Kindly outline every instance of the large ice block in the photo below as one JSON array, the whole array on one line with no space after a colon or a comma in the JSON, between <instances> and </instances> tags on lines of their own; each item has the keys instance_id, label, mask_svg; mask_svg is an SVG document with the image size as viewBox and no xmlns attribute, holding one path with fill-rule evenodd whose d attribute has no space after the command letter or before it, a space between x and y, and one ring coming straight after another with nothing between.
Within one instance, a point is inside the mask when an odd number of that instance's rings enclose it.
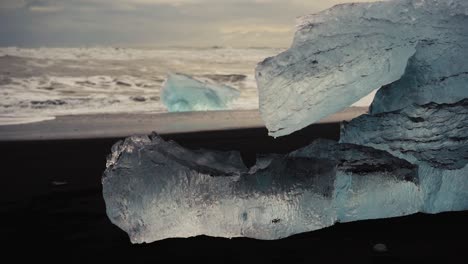
<instances>
[{"instance_id":1,"label":"large ice block","mask_svg":"<svg viewBox=\"0 0 468 264\"><path fill-rule=\"evenodd\" d=\"M161 96L163 104L166 106L169 112L203 111L214 110L225 110L229 109L229 104L240 96L240 92L236 89L228 86L211 82L207 80L203 81L197 80L184 74L170 74L164 84L162 89Z\"/></svg>"},{"instance_id":2,"label":"large ice block","mask_svg":"<svg viewBox=\"0 0 468 264\"><path fill-rule=\"evenodd\" d=\"M364 115L344 124L342 129L340 142L352 143L369 146L387 151L398 157L405 159L419 166L419 176L425 200L423 212L434 213L446 211L468 210L468 99L452 104L440 104L432 103L420 106L414 105L391 112L372 115Z\"/></svg>"},{"instance_id":3,"label":"large ice block","mask_svg":"<svg viewBox=\"0 0 468 264\"><path fill-rule=\"evenodd\" d=\"M322 140L287 155L271 155L261 158L255 167L248 171L243 165L238 152L216 152L204 150L196 151L185 149L173 142L167 142L154 134L149 137L132 137L116 144L108 160L107 167L102 180L104 197L109 218L115 224L128 233L133 243L150 242L171 237L187 237L201 235L224 237L237 237L242 236L260 239L276 239L329 226L338 221L342 222L363 219L399 216L418 212L422 205L417 168L413 165L386 152L367 147Z\"/></svg>"},{"instance_id":4,"label":"large ice block","mask_svg":"<svg viewBox=\"0 0 468 264\"><path fill-rule=\"evenodd\" d=\"M449 92L448 98L460 98L459 93L466 94L462 87L466 87L466 51L468 31L468 1L462 0L394 0L371 3L359 3L339 5L319 13L301 18L291 48L277 56L266 59L257 65L256 76L259 92L260 112L270 134L275 137L289 134L351 105L374 90L402 79L399 83L392 86L387 90L406 98L400 104L405 105L411 102L425 102ZM426 96L412 95L412 87L423 85L415 90L424 89ZM387 103L392 109L397 99ZM414 79L418 80L410 86L406 84Z\"/></svg>"}]
</instances>

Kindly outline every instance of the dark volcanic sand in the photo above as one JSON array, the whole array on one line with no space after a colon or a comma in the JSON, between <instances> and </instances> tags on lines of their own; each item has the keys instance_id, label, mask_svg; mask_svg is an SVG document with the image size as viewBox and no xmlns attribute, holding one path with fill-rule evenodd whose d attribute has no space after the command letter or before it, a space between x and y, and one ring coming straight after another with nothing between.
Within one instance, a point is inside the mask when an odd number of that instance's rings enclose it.
<instances>
[{"instance_id":1,"label":"dark volcanic sand","mask_svg":"<svg viewBox=\"0 0 468 264\"><path fill-rule=\"evenodd\" d=\"M154 263L196 263L200 262L219 263L333 263L339 261L345 263L395 263L421 261L441 261L468 260L468 212L459 212L430 215L419 214L400 218L364 221L336 225L322 230L297 235L277 241L262 241L243 238L230 239L203 237L184 239L168 239L150 244L132 245L124 232L110 223L106 215L101 190L100 177L105 168L105 160L117 138L25 141L0 142L2 171L0 218L0 236L2 240L2 255L4 260L8 255L16 259L32 258L38 261L58 261L62 263L86 261L112 263L126 262L135 263L142 261ZM299 148L317 137L337 139L339 135L339 123L331 123L311 126L290 136L274 140L268 136L264 128L182 134L164 134L165 139L173 139L186 147L228 150L235 149L240 150L246 163L252 166L256 154L272 152L283 153ZM375 244L384 244L387 251L374 250Z\"/></svg>"}]
</instances>

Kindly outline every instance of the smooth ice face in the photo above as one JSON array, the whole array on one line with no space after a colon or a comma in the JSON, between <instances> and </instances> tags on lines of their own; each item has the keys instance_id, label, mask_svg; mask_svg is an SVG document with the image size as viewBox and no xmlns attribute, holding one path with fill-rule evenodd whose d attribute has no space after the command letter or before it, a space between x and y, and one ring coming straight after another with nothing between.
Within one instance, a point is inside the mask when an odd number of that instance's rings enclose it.
<instances>
[{"instance_id":1,"label":"smooth ice face","mask_svg":"<svg viewBox=\"0 0 468 264\"><path fill-rule=\"evenodd\" d=\"M350 144L338 144L332 141L318 141L288 155L272 155L261 158L255 167L247 172L237 152L194 151L185 149L172 142L166 142L156 135L149 137L132 137L116 144L108 159L107 168L102 180L104 197L108 216L112 222L128 233L133 243L151 242L171 237L188 237L202 234L221 237L237 237L242 236L261 239L276 239L329 226L338 221L342 222L363 219L399 216L417 212L422 204L416 167L383 151Z\"/></svg>"},{"instance_id":2,"label":"smooth ice face","mask_svg":"<svg viewBox=\"0 0 468 264\"><path fill-rule=\"evenodd\" d=\"M289 134L351 105L374 90L398 80L406 73L410 75L411 68L407 68L409 59L413 57L411 66L417 67L421 64L429 63L429 70L420 68L421 74L414 78L423 79L424 88L434 97L438 96L437 88L447 92L451 89L462 92L452 84L459 81L466 84L464 75L456 78L454 75L462 73L466 66L466 44L468 29L468 2L463 0L426 0L395 0L386 2L346 4L339 5L319 13L301 18L293 43L290 49L274 57L266 59L257 65L256 76L259 93L260 112L270 134L275 137ZM431 80L438 80L437 77L452 79L445 85L431 84ZM411 87L393 93L405 94ZM426 101L414 97L411 101ZM403 83L392 88L396 88L405 87ZM432 65L440 61L441 65ZM464 65L460 69L456 65ZM434 46L428 47L431 42Z\"/></svg>"},{"instance_id":3,"label":"smooth ice face","mask_svg":"<svg viewBox=\"0 0 468 264\"><path fill-rule=\"evenodd\" d=\"M424 194L425 205L423 211L431 213L445 211L468 210L468 99L452 104L440 104L432 103L420 106L415 105L407 107L401 110L373 115L363 115L343 125L340 142L364 145L387 151L398 157L405 159L419 166L419 176Z\"/></svg>"},{"instance_id":4,"label":"smooth ice face","mask_svg":"<svg viewBox=\"0 0 468 264\"><path fill-rule=\"evenodd\" d=\"M423 201L419 186L419 180L415 166L403 160L396 158L387 152L368 147L351 144L338 144L332 141L322 140L317 140L308 146L293 152L288 156L297 157L306 157L330 161L336 166L338 171L335 177L333 204L338 222L346 222L367 219L387 218L412 214L420 211Z\"/></svg>"},{"instance_id":5,"label":"smooth ice face","mask_svg":"<svg viewBox=\"0 0 468 264\"><path fill-rule=\"evenodd\" d=\"M170 74L164 84L161 94L162 101L167 108L169 112L203 111L214 110L224 110L229 109L229 104L240 96L240 92L236 89L228 86L214 83L207 80L203 81L197 80L186 75L180 74Z\"/></svg>"}]
</instances>

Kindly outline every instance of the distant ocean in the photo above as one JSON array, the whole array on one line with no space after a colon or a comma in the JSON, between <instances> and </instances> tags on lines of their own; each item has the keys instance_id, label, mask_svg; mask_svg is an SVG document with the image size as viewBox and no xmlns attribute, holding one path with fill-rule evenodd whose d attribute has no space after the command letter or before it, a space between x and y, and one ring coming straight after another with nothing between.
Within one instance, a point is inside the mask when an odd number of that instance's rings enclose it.
<instances>
[{"instance_id":1,"label":"distant ocean","mask_svg":"<svg viewBox=\"0 0 468 264\"><path fill-rule=\"evenodd\" d=\"M167 112L160 100L160 89L168 73L173 72L183 73L200 78L206 78L240 89L241 97L233 103L232 109L258 109L258 97L254 74L256 64L266 58L280 53L282 49L264 48L238 49L224 48L205 48L140 49L107 47L93 48L47 48L27 49L12 47L0 48L0 125L34 122L65 115L114 113L156 113Z\"/></svg>"}]
</instances>

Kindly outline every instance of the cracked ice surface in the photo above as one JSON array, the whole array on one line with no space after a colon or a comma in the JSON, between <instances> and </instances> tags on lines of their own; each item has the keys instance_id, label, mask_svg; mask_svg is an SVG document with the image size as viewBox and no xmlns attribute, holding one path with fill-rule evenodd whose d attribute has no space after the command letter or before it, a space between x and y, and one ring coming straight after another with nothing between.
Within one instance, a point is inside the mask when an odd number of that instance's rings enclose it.
<instances>
[{"instance_id":1,"label":"cracked ice surface","mask_svg":"<svg viewBox=\"0 0 468 264\"><path fill-rule=\"evenodd\" d=\"M237 237L242 236L261 239L276 239L329 226L338 221L344 222L365 219L399 216L414 213L420 210L422 203L416 166L382 151L367 147L321 140L287 155L271 155L260 159L256 166L249 171L243 165L238 152L216 152L205 150L194 151L183 148L173 142L167 142L154 134L149 137L131 137L115 145L102 180L107 213L112 222L128 233L133 243L151 242L171 237L188 237L202 234L221 237Z\"/></svg>"},{"instance_id":2,"label":"cracked ice surface","mask_svg":"<svg viewBox=\"0 0 468 264\"><path fill-rule=\"evenodd\" d=\"M423 105L431 102L440 103L454 103L468 97L468 35L460 35L456 41L448 42L444 39L427 40L419 42L415 55L409 59L404 75L397 81L379 89L370 108L372 114L387 112L404 108L413 104Z\"/></svg>"},{"instance_id":3,"label":"cracked ice surface","mask_svg":"<svg viewBox=\"0 0 468 264\"><path fill-rule=\"evenodd\" d=\"M402 107L412 102L425 103L432 98L439 98L440 94L452 92L449 99L442 97L441 103L459 98L467 93L461 87L466 81L466 48L468 36L468 1L460 0L395 0L383 2L348 4L339 5L314 15L306 16L300 19L293 43L290 49L274 57L266 59L257 65L256 76L259 92L260 112L270 134L275 137L289 134L349 106L374 90L403 78L388 91L408 97L401 102L391 99L381 107L392 109ZM411 95L411 87L406 85L407 81L414 82L411 86L418 86L426 95ZM417 68L418 74L411 78L413 68ZM380 111L377 106L373 105L374 111Z\"/></svg>"},{"instance_id":4,"label":"cracked ice surface","mask_svg":"<svg viewBox=\"0 0 468 264\"><path fill-rule=\"evenodd\" d=\"M419 176L423 192L425 203L423 211L431 213L446 211L468 210L468 98L453 104L440 104L432 103L420 106L414 105L396 111L372 115L363 115L343 125L340 142L359 144L385 150L398 157L405 159L419 167Z\"/></svg>"},{"instance_id":5,"label":"cracked ice surface","mask_svg":"<svg viewBox=\"0 0 468 264\"><path fill-rule=\"evenodd\" d=\"M213 83L206 80L197 80L184 74L170 74L164 84L161 97L164 104L167 108L169 112L203 111L212 110L224 110L229 109L229 104L240 96L240 92L236 89L225 85Z\"/></svg>"}]
</instances>

